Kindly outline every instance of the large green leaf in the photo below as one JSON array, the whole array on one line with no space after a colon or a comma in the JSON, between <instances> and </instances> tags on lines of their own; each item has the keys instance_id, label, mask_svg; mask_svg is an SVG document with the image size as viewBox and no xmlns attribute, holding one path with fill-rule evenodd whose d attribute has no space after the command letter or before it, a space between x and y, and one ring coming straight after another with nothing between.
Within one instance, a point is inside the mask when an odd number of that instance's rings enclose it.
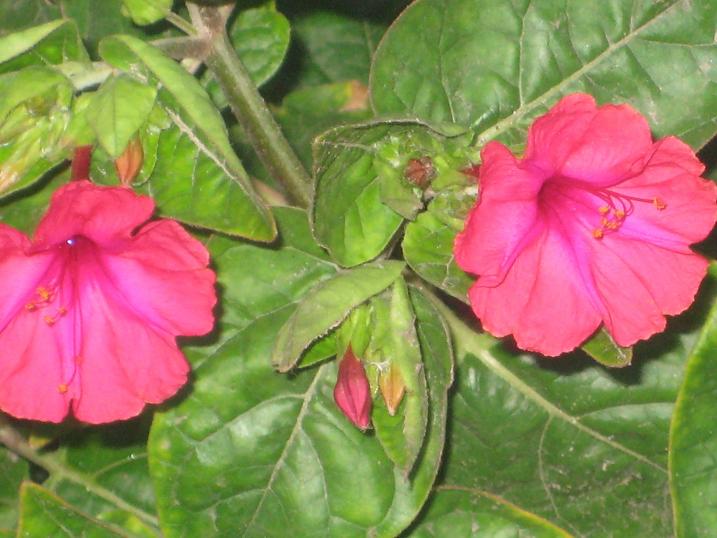
<instances>
[{"instance_id":1,"label":"large green leaf","mask_svg":"<svg viewBox=\"0 0 717 538\"><path fill-rule=\"evenodd\" d=\"M293 536L395 536L410 523L427 497L438 470L445 431L446 391L451 379L451 358L446 331L432 306L419 297L415 307L428 380L436 411L429 420L430 433L410 481L394 467L375 438L361 433L343 417L331 398L337 370L333 362L286 377L273 371L269 357L277 333L308 288L311 275L315 282L336 270L324 258L315 256L319 246L307 247L308 230L304 220L302 240L281 234L287 242L276 250L223 240L210 246L221 251L215 258L224 292L222 323L228 319L231 336L212 349L196 368L193 390L177 407L156 416L150 436L150 469L155 483L162 529L167 537L205 535L284 537L289 529ZM264 269L246 271L245 266ZM293 209L292 218L302 213Z\"/></svg>"},{"instance_id":2,"label":"large green leaf","mask_svg":"<svg viewBox=\"0 0 717 538\"><path fill-rule=\"evenodd\" d=\"M349 314L351 310L371 297L381 292L396 280L405 266L401 261L386 261L365 265L338 273L334 277L319 284L304 297L295 311L277 335L271 362L281 371L287 371L295 365L309 345L335 327Z\"/></svg>"},{"instance_id":3,"label":"large green leaf","mask_svg":"<svg viewBox=\"0 0 717 538\"><path fill-rule=\"evenodd\" d=\"M63 536L70 538L75 538L85 537L90 538L127 537L126 533L119 528L111 524L101 522L84 513L76 507L72 506L41 486L25 481L21 490L21 498L20 505L21 513L17 536L23 538L34 538L38 537Z\"/></svg>"},{"instance_id":4,"label":"large green leaf","mask_svg":"<svg viewBox=\"0 0 717 538\"><path fill-rule=\"evenodd\" d=\"M714 507L717 496L717 466L714 461L717 450L717 382L714 373L717 344L717 303L714 304L696 346L691 350L688 360L685 379L679 393L672 421L670 436L670 473L676 533L681 538L709 536L717 532L717 512Z\"/></svg>"},{"instance_id":5,"label":"large green leaf","mask_svg":"<svg viewBox=\"0 0 717 538\"><path fill-rule=\"evenodd\" d=\"M411 5L390 29L376 52L371 75L371 94L376 111L381 114L401 114L436 121L450 121L470 127L479 133L478 146L496 137L510 144L523 144L528 123L566 94L581 91L595 95L599 102L628 102L646 115L656 135L677 134L695 148L704 145L717 130L717 45L714 41L717 16L717 3L674 0L655 2L635 0L419 0Z\"/></svg>"},{"instance_id":6,"label":"large green leaf","mask_svg":"<svg viewBox=\"0 0 717 538\"><path fill-rule=\"evenodd\" d=\"M707 295L694 308L691 316L672 321L670 332L637 346L632 368L616 371L589 364L587 358L578 353L558 359L543 359L511 353L489 336L476 334L448 312L459 359L458 379L452 412L450 450L445 475L445 484L487 490L580 536L669 536L672 532L672 516L669 498L667 463L668 430L685 356L699 333L700 316L714 294Z\"/></svg>"},{"instance_id":7,"label":"large green leaf","mask_svg":"<svg viewBox=\"0 0 717 538\"><path fill-rule=\"evenodd\" d=\"M159 143L158 160L148 188L164 213L188 223L261 241L270 241L275 237L276 229L271 214L253 190L246 173L230 144L222 118L197 80L175 62L150 45L130 36L105 38L100 45L100 52L106 60L129 74L142 79L147 79L159 86L158 98L172 119L174 126L163 133Z\"/></svg>"},{"instance_id":8,"label":"large green leaf","mask_svg":"<svg viewBox=\"0 0 717 538\"><path fill-rule=\"evenodd\" d=\"M75 22L68 20L57 20L0 37L0 72L7 72L16 70L29 65L54 65L70 61L87 62L89 58L80 38Z\"/></svg>"},{"instance_id":9,"label":"large green leaf","mask_svg":"<svg viewBox=\"0 0 717 538\"><path fill-rule=\"evenodd\" d=\"M150 417L146 416L137 420L75 432L62 438L61 446L53 456L63 471L52 474L43 485L77 509L100 521L110 523L134 536L147 537L156 537L158 533L153 490L148 471L146 446Z\"/></svg>"},{"instance_id":10,"label":"large green leaf","mask_svg":"<svg viewBox=\"0 0 717 538\"><path fill-rule=\"evenodd\" d=\"M430 538L481 536L489 537L506 536L528 536L536 538L570 538L571 534L542 518L485 491L462 488L440 488L430 500L428 508L419 521L411 530L410 536L416 538Z\"/></svg>"}]
</instances>

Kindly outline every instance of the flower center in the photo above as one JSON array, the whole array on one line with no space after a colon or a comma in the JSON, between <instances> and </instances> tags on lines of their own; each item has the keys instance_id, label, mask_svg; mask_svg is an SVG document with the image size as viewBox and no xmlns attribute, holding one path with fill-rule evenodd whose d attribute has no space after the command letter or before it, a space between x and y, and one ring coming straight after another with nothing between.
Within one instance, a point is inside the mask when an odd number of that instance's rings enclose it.
<instances>
[{"instance_id":1,"label":"flower center","mask_svg":"<svg viewBox=\"0 0 717 538\"><path fill-rule=\"evenodd\" d=\"M557 187L558 192L574 202L579 202L584 206L589 207L591 211L597 210L597 218L591 231L592 236L599 241L608 234L617 231L622 225L627 217L635 211L636 204L651 204L658 212L667 208L667 204L660 197L646 198L633 196L617 192L608 188L601 188L578 180L568 179L551 179L546 183ZM586 203L584 196L572 196L569 191L587 193L603 202L596 209L593 201Z\"/></svg>"},{"instance_id":2,"label":"flower center","mask_svg":"<svg viewBox=\"0 0 717 538\"><path fill-rule=\"evenodd\" d=\"M43 278L25 304L24 309L27 313L41 315L42 322L49 327L56 331L61 331L65 336L69 335L72 349L68 349L67 359L63 359L62 383L57 386L58 393L64 394L68 392L76 378L77 366L81 360L77 334L76 321L68 315L76 299L78 280L78 264L83 263L85 247L92 244L82 236L73 236L53 247L58 254ZM62 318L70 318L61 323Z\"/></svg>"}]
</instances>

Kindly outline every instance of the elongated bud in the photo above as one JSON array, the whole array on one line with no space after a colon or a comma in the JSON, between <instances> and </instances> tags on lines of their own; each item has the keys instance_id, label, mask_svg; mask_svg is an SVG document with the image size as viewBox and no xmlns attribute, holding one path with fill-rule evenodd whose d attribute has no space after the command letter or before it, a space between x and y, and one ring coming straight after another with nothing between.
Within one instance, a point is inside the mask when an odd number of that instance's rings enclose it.
<instances>
[{"instance_id":1,"label":"elongated bud","mask_svg":"<svg viewBox=\"0 0 717 538\"><path fill-rule=\"evenodd\" d=\"M144 155L142 145L139 137L135 136L127 145L124 151L115 161L115 165L119 179L121 184L126 187L130 186L142 167Z\"/></svg>"},{"instance_id":2,"label":"elongated bud","mask_svg":"<svg viewBox=\"0 0 717 538\"><path fill-rule=\"evenodd\" d=\"M401 402L405 392L405 384L398 368L390 366L388 370L382 373L379 379L379 388L390 415L394 416Z\"/></svg>"},{"instance_id":3,"label":"elongated bud","mask_svg":"<svg viewBox=\"0 0 717 538\"><path fill-rule=\"evenodd\" d=\"M361 430L365 430L369 427L372 402L369 383L363 366L361 362L349 347L339 365L337 380L334 390L334 398L336 403L346 417Z\"/></svg>"},{"instance_id":4,"label":"elongated bud","mask_svg":"<svg viewBox=\"0 0 717 538\"><path fill-rule=\"evenodd\" d=\"M92 146L88 145L75 147L74 154L72 161L71 172L71 179L72 181L89 179L90 166L92 150Z\"/></svg>"}]
</instances>

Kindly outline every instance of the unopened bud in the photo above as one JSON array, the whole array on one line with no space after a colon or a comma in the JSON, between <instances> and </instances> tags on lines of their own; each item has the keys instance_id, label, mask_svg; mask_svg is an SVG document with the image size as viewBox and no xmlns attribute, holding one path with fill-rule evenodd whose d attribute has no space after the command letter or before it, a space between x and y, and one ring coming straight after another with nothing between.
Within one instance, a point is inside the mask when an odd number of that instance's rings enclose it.
<instances>
[{"instance_id":1,"label":"unopened bud","mask_svg":"<svg viewBox=\"0 0 717 538\"><path fill-rule=\"evenodd\" d=\"M71 168L71 179L72 181L89 179L90 166L92 150L93 149L91 145L86 145L84 146L79 146L75 148Z\"/></svg>"},{"instance_id":2,"label":"unopened bud","mask_svg":"<svg viewBox=\"0 0 717 538\"><path fill-rule=\"evenodd\" d=\"M436 175L436 171L431 158L427 156L416 159L410 159L407 164L404 173L406 179L419 188L423 190L427 188L432 180Z\"/></svg>"},{"instance_id":3,"label":"unopened bud","mask_svg":"<svg viewBox=\"0 0 717 538\"><path fill-rule=\"evenodd\" d=\"M382 373L379 379L379 388L390 415L394 416L401 402L405 392L405 384L401 375L397 368L390 366L388 370Z\"/></svg>"},{"instance_id":4,"label":"unopened bud","mask_svg":"<svg viewBox=\"0 0 717 538\"><path fill-rule=\"evenodd\" d=\"M334 398L336 403L345 416L355 425L362 430L369 428L372 403L370 388L364 368L361 362L349 347L339 365L337 380L334 390Z\"/></svg>"},{"instance_id":5,"label":"unopened bud","mask_svg":"<svg viewBox=\"0 0 717 538\"><path fill-rule=\"evenodd\" d=\"M476 182L477 180L478 182L479 176L480 165L474 165L461 170L463 174L471 177L475 179Z\"/></svg>"},{"instance_id":6,"label":"unopened bud","mask_svg":"<svg viewBox=\"0 0 717 538\"><path fill-rule=\"evenodd\" d=\"M141 142L139 137L135 136L127 145L124 151L115 161L115 165L120 182L124 186L130 186L142 167L144 154Z\"/></svg>"}]
</instances>

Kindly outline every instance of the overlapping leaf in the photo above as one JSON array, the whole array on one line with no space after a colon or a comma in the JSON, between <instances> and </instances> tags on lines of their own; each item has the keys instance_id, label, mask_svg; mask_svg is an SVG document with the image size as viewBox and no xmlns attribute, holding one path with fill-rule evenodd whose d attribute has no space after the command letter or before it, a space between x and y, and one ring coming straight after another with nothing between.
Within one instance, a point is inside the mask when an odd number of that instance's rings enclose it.
<instances>
[{"instance_id":1,"label":"overlapping leaf","mask_svg":"<svg viewBox=\"0 0 717 538\"><path fill-rule=\"evenodd\" d=\"M389 460L376 440L354 428L338 411L331 396L337 370L333 362L289 376L274 373L269 360L276 333L311 285L336 271L323 257L312 254L318 247L307 248L305 235L288 236L277 251L223 240L216 259L224 288L224 319L229 320L230 335L198 365L192 393L174 409L157 417L150 436L150 465L156 488L162 528L167 537L207 533L252 536L284 536L288 527L296 535L362 536L369 532L377 536L395 536L413 519L427 496L438 469L445 430L447 389L452 371L446 331L432 307L419 297L415 302L418 327L434 404L425 444L411 482ZM242 271L235 261L242 259L266 271Z\"/></svg>"},{"instance_id":2,"label":"overlapping leaf","mask_svg":"<svg viewBox=\"0 0 717 538\"><path fill-rule=\"evenodd\" d=\"M159 142L157 166L147 188L156 199L161 210L166 214L188 223L263 241L271 241L277 233L270 213L251 187L248 176L230 145L223 121L204 90L194 78L155 48L135 38L121 36L105 39L100 46L100 52L106 60L128 73L152 83L161 85L157 98L165 107L173 123L173 127L163 132Z\"/></svg>"},{"instance_id":3,"label":"overlapping leaf","mask_svg":"<svg viewBox=\"0 0 717 538\"><path fill-rule=\"evenodd\" d=\"M557 102L562 95L578 91L590 93L601 102L629 102L647 116L656 136L677 134L695 148L706 144L717 130L717 107L715 103L715 81L717 77L717 45L714 41L717 6L714 2L617 0L417 0L401 16L385 36L375 55L371 77L371 94L376 111L381 114L401 114L436 121L450 121L470 127L479 133L478 146L495 137L509 144L524 145L525 130L530 120Z\"/></svg>"},{"instance_id":4,"label":"overlapping leaf","mask_svg":"<svg viewBox=\"0 0 717 538\"><path fill-rule=\"evenodd\" d=\"M697 338L701 316L714 294L708 293L689 315L672 323L670 332L636 347L632 368L612 372L586 363L586 359L574 354L557 360L513 355L487 336L479 336L452 318L460 362L445 480L446 484L489 491L577 535L669 536L672 532L672 513L668 487L667 446L669 424L686 354Z\"/></svg>"}]
</instances>

